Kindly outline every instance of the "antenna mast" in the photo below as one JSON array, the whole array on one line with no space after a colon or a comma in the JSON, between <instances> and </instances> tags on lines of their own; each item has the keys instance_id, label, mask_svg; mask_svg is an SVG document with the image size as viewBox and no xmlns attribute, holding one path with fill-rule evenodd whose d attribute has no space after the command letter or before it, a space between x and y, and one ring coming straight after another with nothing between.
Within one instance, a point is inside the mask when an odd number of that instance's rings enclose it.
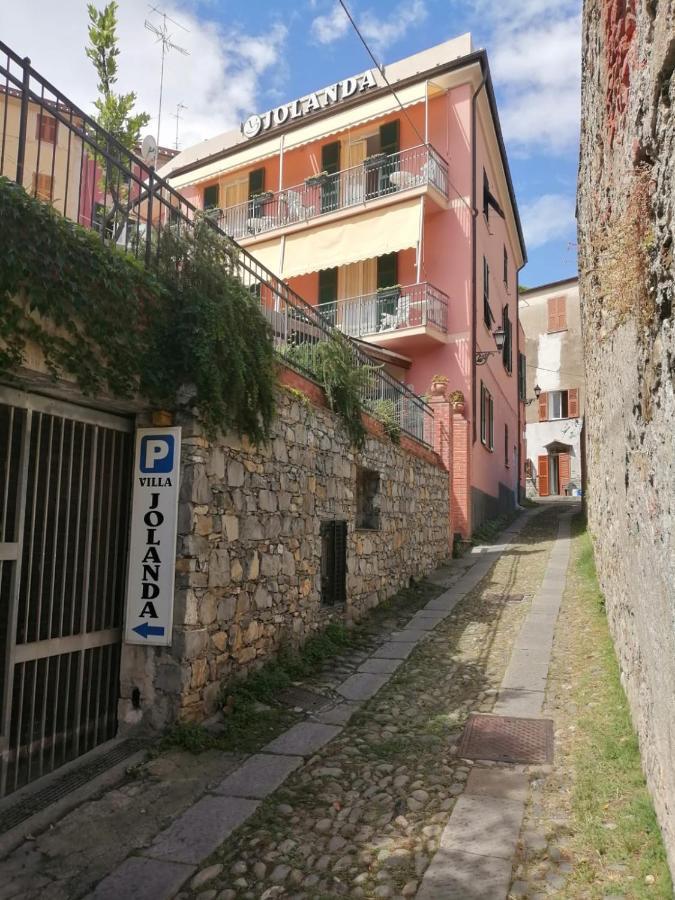
<instances>
[{"instance_id":1,"label":"antenna mast","mask_svg":"<svg viewBox=\"0 0 675 900\"><path fill-rule=\"evenodd\" d=\"M168 32L167 22L170 22L187 32L189 30L167 15L165 11L161 10L151 5L149 9L153 12L161 16L163 20L161 25L157 26L146 19L144 24L146 29L156 36L156 43L161 43L162 48L161 53L161 65L160 82L159 105L157 121L157 144L160 145L160 135L163 91L164 67L165 55L171 50L175 50L183 55L188 56L190 51L172 42L172 35Z\"/></svg>"},{"instance_id":2,"label":"antenna mast","mask_svg":"<svg viewBox=\"0 0 675 900\"><path fill-rule=\"evenodd\" d=\"M176 126L175 149L178 150L179 148L179 127L180 119L182 118L181 114L181 110L187 109L187 106L181 102L178 102L176 109L176 113L172 115L176 120Z\"/></svg>"}]
</instances>

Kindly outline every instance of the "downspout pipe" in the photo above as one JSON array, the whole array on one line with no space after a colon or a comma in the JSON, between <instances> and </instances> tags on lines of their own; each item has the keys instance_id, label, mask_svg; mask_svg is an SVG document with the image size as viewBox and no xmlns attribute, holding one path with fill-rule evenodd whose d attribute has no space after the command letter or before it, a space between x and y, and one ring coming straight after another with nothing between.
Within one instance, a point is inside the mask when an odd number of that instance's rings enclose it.
<instances>
[{"instance_id":1,"label":"downspout pipe","mask_svg":"<svg viewBox=\"0 0 675 900\"><path fill-rule=\"evenodd\" d=\"M472 255L471 294L472 301L471 350L472 378L471 377L473 405L472 416L472 443L476 444L477 436L476 420L477 416L477 394L476 390L477 382L476 359L477 333L477 314L476 310L477 298L477 248L476 244L478 211L476 205L477 184L476 163L477 152L476 125L476 102L479 94L486 84L487 77L484 73L481 81L471 97L471 126L472 166L471 201L472 233L471 237Z\"/></svg>"}]
</instances>

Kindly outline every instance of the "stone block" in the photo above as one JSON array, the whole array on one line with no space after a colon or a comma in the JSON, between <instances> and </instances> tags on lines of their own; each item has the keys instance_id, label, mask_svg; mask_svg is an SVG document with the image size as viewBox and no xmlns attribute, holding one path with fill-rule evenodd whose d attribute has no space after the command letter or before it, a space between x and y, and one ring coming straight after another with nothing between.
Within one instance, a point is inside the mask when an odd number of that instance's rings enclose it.
<instances>
[{"instance_id":1,"label":"stone block","mask_svg":"<svg viewBox=\"0 0 675 900\"><path fill-rule=\"evenodd\" d=\"M391 641L384 644L376 651L372 654L372 658L399 659L403 660L407 658L415 647L417 643L411 642L405 642Z\"/></svg>"},{"instance_id":2,"label":"stone block","mask_svg":"<svg viewBox=\"0 0 675 900\"><path fill-rule=\"evenodd\" d=\"M247 516L242 521L240 526L241 540L247 541L260 540L264 539L264 532L261 523L253 516Z\"/></svg>"},{"instance_id":3,"label":"stone block","mask_svg":"<svg viewBox=\"0 0 675 900\"><path fill-rule=\"evenodd\" d=\"M214 595L207 591L201 598L199 604L199 619L201 624L206 626L211 624L216 620L217 614L217 601Z\"/></svg>"},{"instance_id":4,"label":"stone block","mask_svg":"<svg viewBox=\"0 0 675 900\"><path fill-rule=\"evenodd\" d=\"M228 550L223 549L215 549L209 555L209 566L208 579L209 587L214 588L227 586L230 582L230 563Z\"/></svg>"},{"instance_id":5,"label":"stone block","mask_svg":"<svg viewBox=\"0 0 675 900\"><path fill-rule=\"evenodd\" d=\"M220 600L218 604L217 613L217 619L219 622L226 623L233 620L237 604L237 596L231 594Z\"/></svg>"},{"instance_id":6,"label":"stone block","mask_svg":"<svg viewBox=\"0 0 675 900\"><path fill-rule=\"evenodd\" d=\"M263 799L276 790L294 770L302 764L303 760L301 756L289 756L273 754L258 753L250 757L235 771L229 775L214 789L214 793L235 797L246 797L258 799Z\"/></svg>"},{"instance_id":7,"label":"stone block","mask_svg":"<svg viewBox=\"0 0 675 900\"><path fill-rule=\"evenodd\" d=\"M335 737L341 731L341 727L315 722L306 721L296 724L271 742L262 748L263 752L291 755L310 756Z\"/></svg>"},{"instance_id":8,"label":"stone block","mask_svg":"<svg viewBox=\"0 0 675 900\"><path fill-rule=\"evenodd\" d=\"M448 850L455 850L487 857L494 856L511 862L517 843L524 810L523 801L496 799L487 796L471 797L464 794L457 800L450 819L441 836L439 849Z\"/></svg>"},{"instance_id":9,"label":"stone block","mask_svg":"<svg viewBox=\"0 0 675 900\"><path fill-rule=\"evenodd\" d=\"M166 861L132 856L115 869L98 884L91 894L91 900L153 900L174 897L181 887L195 872L197 866L171 861Z\"/></svg>"},{"instance_id":10,"label":"stone block","mask_svg":"<svg viewBox=\"0 0 675 900\"><path fill-rule=\"evenodd\" d=\"M230 487L240 487L244 485L245 475L245 470L243 464L236 460L230 460L227 471L227 482Z\"/></svg>"},{"instance_id":11,"label":"stone block","mask_svg":"<svg viewBox=\"0 0 675 900\"><path fill-rule=\"evenodd\" d=\"M469 774L466 784L465 791L465 796L483 796L506 800L512 800L524 802L527 798L529 787L529 781L525 774L510 769L499 767L485 768L474 766Z\"/></svg>"},{"instance_id":12,"label":"stone block","mask_svg":"<svg viewBox=\"0 0 675 900\"><path fill-rule=\"evenodd\" d=\"M225 455L222 449L215 447L211 449L207 459L206 468L208 476L213 477L219 480L223 479L225 475Z\"/></svg>"},{"instance_id":13,"label":"stone block","mask_svg":"<svg viewBox=\"0 0 675 900\"><path fill-rule=\"evenodd\" d=\"M257 609L264 609L272 607L272 597L266 588L261 584L259 584L255 592L253 599L254 604Z\"/></svg>"},{"instance_id":14,"label":"stone block","mask_svg":"<svg viewBox=\"0 0 675 900\"><path fill-rule=\"evenodd\" d=\"M373 658L369 658L359 666L358 671L363 673L378 674L390 674L396 671L403 663L403 659Z\"/></svg>"},{"instance_id":15,"label":"stone block","mask_svg":"<svg viewBox=\"0 0 675 900\"><path fill-rule=\"evenodd\" d=\"M179 658L191 660L200 656L206 649L208 645L208 631L204 628L190 630L174 629L173 644L175 651Z\"/></svg>"},{"instance_id":16,"label":"stone block","mask_svg":"<svg viewBox=\"0 0 675 900\"><path fill-rule=\"evenodd\" d=\"M495 857L487 857L468 852L439 850L434 857L424 876L420 887L416 895L416 900L481 900L503 900L507 897L511 880L511 861Z\"/></svg>"},{"instance_id":17,"label":"stone block","mask_svg":"<svg viewBox=\"0 0 675 900\"><path fill-rule=\"evenodd\" d=\"M228 541L231 542L238 540L239 536L239 518L233 515L225 515L223 518L223 524Z\"/></svg>"},{"instance_id":18,"label":"stone block","mask_svg":"<svg viewBox=\"0 0 675 900\"><path fill-rule=\"evenodd\" d=\"M232 832L250 817L259 805L258 801L246 799L227 797L205 796L180 816L165 830L159 834L151 846L144 850L144 855L152 858L196 865L209 856L227 839Z\"/></svg>"},{"instance_id":19,"label":"stone block","mask_svg":"<svg viewBox=\"0 0 675 900\"><path fill-rule=\"evenodd\" d=\"M260 573L260 558L258 552L254 550L247 556L247 580L257 580Z\"/></svg>"},{"instance_id":20,"label":"stone block","mask_svg":"<svg viewBox=\"0 0 675 900\"><path fill-rule=\"evenodd\" d=\"M389 674L377 674L360 672L350 676L342 684L337 687L337 692L348 700L355 701L363 701L369 699L377 693L387 682L390 676Z\"/></svg>"}]
</instances>

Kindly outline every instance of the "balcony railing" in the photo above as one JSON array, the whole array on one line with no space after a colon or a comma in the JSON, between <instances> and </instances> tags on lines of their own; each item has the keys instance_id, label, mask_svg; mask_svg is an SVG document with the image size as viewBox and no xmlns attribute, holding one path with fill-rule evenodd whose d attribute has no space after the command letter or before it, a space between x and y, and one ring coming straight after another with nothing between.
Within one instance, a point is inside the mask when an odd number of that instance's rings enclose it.
<instances>
[{"instance_id":1,"label":"balcony railing","mask_svg":"<svg viewBox=\"0 0 675 900\"><path fill-rule=\"evenodd\" d=\"M20 57L0 40L0 173L24 187L31 195L44 200L65 217L96 233L101 243L124 250L153 268L157 262L164 237L170 228L174 235L189 233L201 213L145 163L35 71L28 60ZM319 344L331 340L335 327L267 268L205 217L226 244L231 270L256 299L271 325L275 347L280 356L310 376L317 368L302 363L301 347L310 363ZM380 418L393 416L401 430L433 446L433 413L430 407L405 385L378 368L355 342L349 341L354 363L369 370L361 393L364 407ZM50 128L42 128L42 119L50 120Z\"/></svg>"},{"instance_id":2,"label":"balcony railing","mask_svg":"<svg viewBox=\"0 0 675 900\"><path fill-rule=\"evenodd\" d=\"M447 198L448 170L445 162L431 146L420 146L392 154L380 154L365 161L361 164L333 174L312 176L303 183L277 192L265 192L243 203L216 212L219 225L232 238L241 239L265 233L280 228L308 221L323 215L362 204L366 202L421 186L432 185Z\"/></svg>"},{"instance_id":3,"label":"balcony railing","mask_svg":"<svg viewBox=\"0 0 675 900\"><path fill-rule=\"evenodd\" d=\"M443 332L447 332L448 297L429 283L421 283L403 287L396 286L365 295L321 304L317 307L325 318L348 336L359 338L378 334L382 335L413 328L432 326Z\"/></svg>"}]
</instances>

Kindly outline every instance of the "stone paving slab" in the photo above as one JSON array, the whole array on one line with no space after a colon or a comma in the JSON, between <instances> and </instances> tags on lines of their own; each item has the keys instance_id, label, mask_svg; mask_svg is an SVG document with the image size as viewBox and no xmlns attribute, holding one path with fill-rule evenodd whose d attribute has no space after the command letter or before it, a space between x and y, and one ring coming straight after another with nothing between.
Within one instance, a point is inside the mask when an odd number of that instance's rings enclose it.
<instances>
[{"instance_id":1,"label":"stone paving slab","mask_svg":"<svg viewBox=\"0 0 675 900\"><path fill-rule=\"evenodd\" d=\"M314 719L322 723L330 725L345 725L359 708L360 704L348 702L344 702L336 705L330 709L322 711L314 716Z\"/></svg>"},{"instance_id":2,"label":"stone paving slab","mask_svg":"<svg viewBox=\"0 0 675 900\"><path fill-rule=\"evenodd\" d=\"M381 646L379 649L372 654L372 658L401 659L406 659L416 646L416 642L399 642L389 641Z\"/></svg>"},{"instance_id":3,"label":"stone paving slab","mask_svg":"<svg viewBox=\"0 0 675 900\"><path fill-rule=\"evenodd\" d=\"M440 838L439 850L457 850L482 856L492 856L511 861L516 847L524 811L524 803L520 801L497 799L485 796L473 797L461 795Z\"/></svg>"},{"instance_id":4,"label":"stone paving slab","mask_svg":"<svg viewBox=\"0 0 675 900\"><path fill-rule=\"evenodd\" d=\"M433 630L433 626L426 628L416 624L417 625L407 627L400 631L392 632L389 636L390 641L401 642L418 642L422 639L427 636L430 630Z\"/></svg>"},{"instance_id":5,"label":"stone paving slab","mask_svg":"<svg viewBox=\"0 0 675 900\"><path fill-rule=\"evenodd\" d=\"M444 610L432 610L422 609L417 612L409 622L407 627L425 627L428 625L426 624L433 625L440 623L447 617L448 613Z\"/></svg>"},{"instance_id":6,"label":"stone paving slab","mask_svg":"<svg viewBox=\"0 0 675 900\"><path fill-rule=\"evenodd\" d=\"M194 874L195 866L175 862L139 857L130 857L99 883L91 895L91 900L166 900L175 896L184 882Z\"/></svg>"},{"instance_id":7,"label":"stone paving slab","mask_svg":"<svg viewBox=\"0 0 675 900\"><path fill-rule=\"evenodd\" d=\"M532 691L504 688L500 691L492 713L498 715L520 717L537 717L541 715L545 697L544 691Z\"/></svg>"},{"instance_id":8,"label":"stone paving slab","mask_svg":"<svg viewBox=\"0 0 675 900\"><path fill-rule=\"evenodd\" d=\"M336 691L349 700L356 701L364 701L371 698L375 694L388 682L391 674L385 673L378 674L360 672L352 675L339 686Z\"/></svg>"},{"instance_id":9,"label":"stone paving slab","mask_svg":"<svg viewBox=\"0 0 675 900\"><path fill-rule=\"evenodd\" d=\"M510 662L503 679L501 687L510 689L530 691L541 691L545 690L548 672L548 662L535 662L528 660L525 656Z\"/></svg>"},{"instance_id":10,"label":"stone paving slab","mask_svg":"<svg viewBox=\"0 0 675 900\"><path fill-rule=\"evenodd\" d=\"M296 724L262 748L262 752L304 756L312 755L337 735L341 730L340 726L326 724L319 722L306 721Z\"/></svg>"},{"instance_id":11,"label":"stone paving slab","mask_svg":"<svg viewBox=\"0 0 675 900\"><path fill-rule=\"evenodd\" d=\"M151 846L144 850L144 854L157 860L195 864L200 862L216 850L231 833L252 815L259 805L258 801L230 797L210 796L206 795L177 819L164 831L159 834Z\"/></svg>"},{"instance_id":12,"label":"stone paving slab","mask_svg":"<svg viewBox=\"0 0 675 900\"><path fill-rule=\"evenodd\" d=\"M290 774L302 764L303 760L301 756L287 756L271 754L257 753L246 760L241 767L227 777L212 791L216 794L237 797L244 797L262 799L269 795L281 785Z\"/></svg>"},{"instance_id":13,"label":"stone paving slab","mask_svg":"<svg viewBox=\"0 0 675 900\"><path fill-rule=\"evenodd\" d=\"M510 885L511 873L511 861L495 857L486 857L464 852L439 850L424 876L421 887L416 895L416 900L505 900Z\"/></svg>"},{"instance_id":14,"label":"stone paving slab","mask_svg":"<svg viewBox=\"0 0 675 900\"><path fill-rule=\"evenodd\" d=\"M527 798L529 783L527 776L512 769L499 767L485 768L473 766L466 783L465 796L485 796L497 799L512 800L524 802Z\"/></svg>"},{"instance_id":15,"label":"stone paving slab","mask_svg":"<svg viewBox=\"0 0 675 900\"><path fill-rule=\"evenodd\" d=\"M359 667L358 672L374 674L391 674L397 670L402 664L403 660L399 659L371 658L362 663Z\"/></svg>"}]
</instances>

